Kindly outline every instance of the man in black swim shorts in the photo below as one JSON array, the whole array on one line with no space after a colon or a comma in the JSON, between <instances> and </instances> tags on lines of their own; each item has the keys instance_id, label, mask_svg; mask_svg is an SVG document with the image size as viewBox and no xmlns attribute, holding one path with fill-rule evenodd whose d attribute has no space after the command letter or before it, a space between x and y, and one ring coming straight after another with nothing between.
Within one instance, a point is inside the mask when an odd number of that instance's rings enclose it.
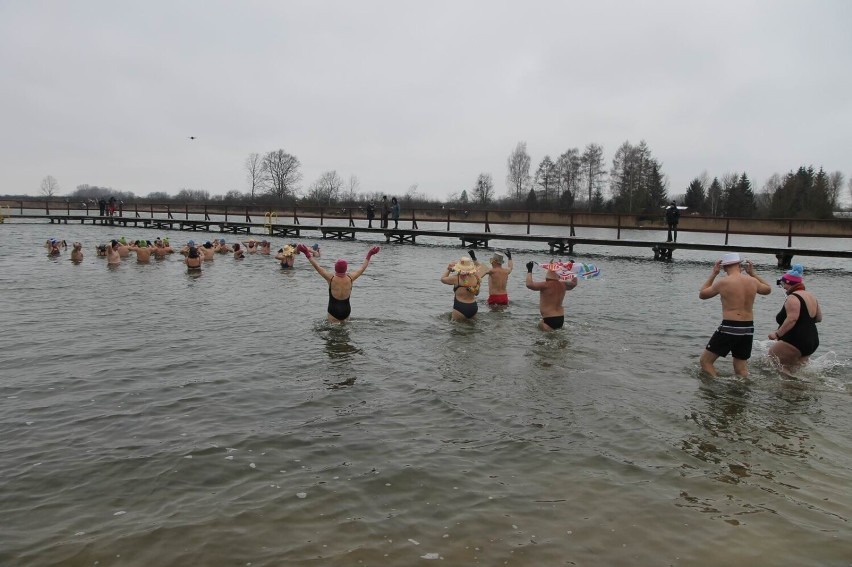
<instances>
[{"instance_id":1,"label":"man in black swim shorts","mask_svg":"<svg viewBox=\"0 0 852 567\"><path fill-rule=\"evenodd\" d=\"M738 253L726 253L720 260L716 261L711 275L705 282L699 292L700 299L708 299L719 295L722 303L723 320L711 338L700 358L701 369L714 378L717 374L714 365L719 356L726 357L728 353L732 354L734 371L739 376L744 377L748 375L747 362L751 355L754 330L753 319L753 306L756 294L767 295L772 291L770 285L756 274L751 261L746 261L746 271L741 271L741 260ZM716 277L723 269L727 276L716 281Z\"/></svg>"}]
</instances>

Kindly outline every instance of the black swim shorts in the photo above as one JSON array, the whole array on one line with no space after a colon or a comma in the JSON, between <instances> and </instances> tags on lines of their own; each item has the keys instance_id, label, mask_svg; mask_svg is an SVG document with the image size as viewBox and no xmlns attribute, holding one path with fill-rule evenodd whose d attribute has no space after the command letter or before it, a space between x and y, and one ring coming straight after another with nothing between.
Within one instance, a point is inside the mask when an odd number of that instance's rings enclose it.
<instances>
[{"instance_id":1,"label":"black swim shorts","mask_svg":"<svg viewBox=\"0 0 852 567\"><path fill-rule=\"evenodd\" d=\"M723 320L721 324L711 338L706 347L706 350L725 358L730 352L734 358L742 360L747 360L751 357L754 329L753 321L739 321Z\"/></svg>"}]
</instances>

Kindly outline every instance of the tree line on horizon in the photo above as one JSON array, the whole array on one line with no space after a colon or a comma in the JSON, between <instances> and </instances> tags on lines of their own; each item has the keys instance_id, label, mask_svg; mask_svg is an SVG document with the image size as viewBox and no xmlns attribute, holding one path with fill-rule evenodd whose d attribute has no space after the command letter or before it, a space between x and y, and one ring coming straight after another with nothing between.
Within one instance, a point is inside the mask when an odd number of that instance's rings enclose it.
<instances>
[{"instance_id":1,"label":"tree line on horizon","mask_svg":"<svg viewBox=\"0 0 852 567\"><path fill-rule=\"evenodd\" d=\"M491 173L480 173L471 187L450 194L445 201L420 194L416 183L409 186L404 195L396 195L408 207L426 208L445 206L472 208L547 210L566 212L579 211L658 215L668 203L675 201L689 212L709 216L734 217L831 218L838 206L845 179L840 170L830 173L804 165L784 175L773 174L757 192L746 173L730 172L712 178L705 172L693 179L680 195L669 195L668 183L660 161L654 157L645 140L635 145L626 141L617 149L607 170L602 146L592 142L581 151L571 147L554 159L546 154L534 171L525 142L519 142L507 158L506 192L498 197ZM346 181L334 170L324 172L303 191L301 163L296 156L279 149L263 154L251 153L244 162L248 191L231 190L223 195L211 195L205 190L181 189L173 196L161 190L138 198L134 193L86 184L80 185L67 198L89 202L111 196L126 202L220 203L224 204L286 206L290 205L358 207L381 200L382 192L361 192L359 179L353 174ZM41 183L41 195L55 197L59 189L57 180L48 174ZM847 186L852 196L851 178Z\"/></svg>"}]
</instances>

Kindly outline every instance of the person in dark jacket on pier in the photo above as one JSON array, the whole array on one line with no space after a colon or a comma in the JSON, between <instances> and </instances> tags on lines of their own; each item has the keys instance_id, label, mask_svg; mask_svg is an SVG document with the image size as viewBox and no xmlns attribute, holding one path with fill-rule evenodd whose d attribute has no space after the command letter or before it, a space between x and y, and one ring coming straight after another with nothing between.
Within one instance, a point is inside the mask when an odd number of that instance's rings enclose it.
<instances>
[{"instance_id":1,"label":"person in dark jacket on pier","mask_svg":"<svg viewBox=\"0 0 852 567\"><path fill-rule=\"evenodd\" d=\"M677 241L677 229L680 213L675 201L672 201L670 205L665 210L665 218L668 229L667 242Z\"/></svg>"}]
</instances>

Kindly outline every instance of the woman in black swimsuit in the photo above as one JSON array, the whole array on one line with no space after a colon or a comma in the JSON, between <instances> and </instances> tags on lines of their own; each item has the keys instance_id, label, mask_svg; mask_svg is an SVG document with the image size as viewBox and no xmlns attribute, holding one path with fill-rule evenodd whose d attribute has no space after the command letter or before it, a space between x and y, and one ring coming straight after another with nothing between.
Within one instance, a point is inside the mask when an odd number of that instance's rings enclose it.
<instances>
[{"instance_id":1,"label":"woman in black swimsuit","mask_svg":"<svg viewBox=\"0 0 852 567\"><path fill-rule=\"evenodd\" d=\"M788 297L775 319L779 326L777 330L769 334L768 338L778 341L769 348L769 354L777 359L784 371L791 371L806 363L819 346L819 335L815 324L822 321L822 313L817 300L813 294L806 291L803 282L803 268L801 264L795 264L787 273L778 280L778 285L784 289Z\"/></svg>"},{"instance_id":2,"label":"woman in black swimsuit","mask_svg":"<svg viewBox=\"0 0 852 567\"><path fill-rule=\"evenodd\" d=\"M480 291L481 279L478 273L478 267L471 258L463 258L457 262L450 263L440 279L442 283L453 286L454 294L453 310L451 314L452 318L457 321L471 319L476 315L478 308L476 297Z\"/></svg>"},{"instance_id":3,"label":"woman in black swimsuit","mask_svg":"<svg viewBox=\"0 0 852 567\"><path fill-rule=\"evenodd\" d=\"M362 265L351 274L347 272L348 265L345 260L338 260L335 264L335 270L332 274L320 266L307 247L303 244L299 244L296 250L304 254L314 268L329 284L329 300L327 310L327 318L330 323L341 323L348 319L351 312L350 299L353 283L366 269L370 262L372 256L379 252L380 248L375 246L369 250Z\"/></svg>"}]
</instances>

